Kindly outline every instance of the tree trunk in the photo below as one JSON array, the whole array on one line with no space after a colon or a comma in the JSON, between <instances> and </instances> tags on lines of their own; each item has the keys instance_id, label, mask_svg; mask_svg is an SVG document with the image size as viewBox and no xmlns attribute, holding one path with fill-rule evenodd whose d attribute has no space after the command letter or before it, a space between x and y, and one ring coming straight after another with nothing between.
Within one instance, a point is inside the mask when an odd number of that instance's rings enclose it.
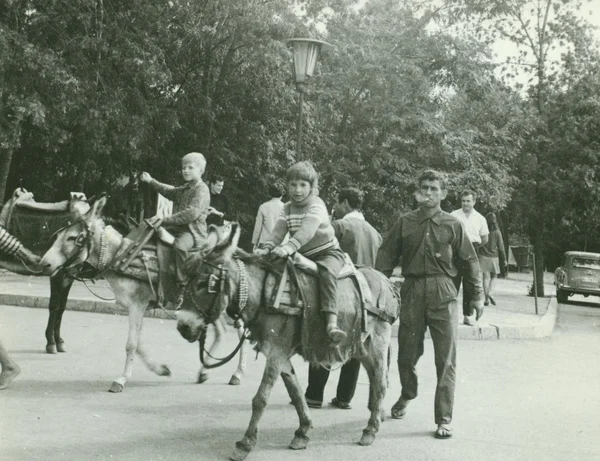
<instances>
[{"instance_id":1,"label":"tree trunk","mask_svg":"<svg viewBox=\"0 0 600 461\"><path fill-rule=\"evenodd\" d=\"M0 204L4 203L4 199L6 192L7 179L9 174L10 168L12 161L13 151L12 149L8 150L0 150Z\"/></svg>"}]
</instances>

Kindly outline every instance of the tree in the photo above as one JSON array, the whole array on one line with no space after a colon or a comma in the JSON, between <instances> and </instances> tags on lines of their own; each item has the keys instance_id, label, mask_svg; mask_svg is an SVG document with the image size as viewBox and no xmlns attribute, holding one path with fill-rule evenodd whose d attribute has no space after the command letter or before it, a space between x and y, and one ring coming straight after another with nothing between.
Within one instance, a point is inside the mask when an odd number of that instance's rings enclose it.
<instances>
[{"instance_id":1,"label":"tree","mask_svg":"<svg viewBox=\"0 0 600 461\"><path fill-rule=\"evenodd\" d=\"M548 102L559 89L557 84L561 79L561 73L567 70L568 56L589 54L592 41L589 34L590 26L576 14L582 2L558 2L551 0L500 0L472 1L468 0L456 3L464 8L464 12L471 18L479 37L489 42L503 39L516 46L516 55L508 57L503 67L503 78L516 86L524 84L517 79L523 75L529 76L526 86L528 99L538 118L532 124L533 130L528 142L523 145L517 170L520 181L517 194L528 199L517 202L521 206L520 216L527 220L530 237L535 249L536 267L545 268L544 256L546 244L548 217L552 206L547 199L552 195L555 184L552 180L555 176L552 163L548 157L552 140L548 124ZM538 294L544 296L543 271L539 270L535 281Z\"/></svg>"}]
</instances>

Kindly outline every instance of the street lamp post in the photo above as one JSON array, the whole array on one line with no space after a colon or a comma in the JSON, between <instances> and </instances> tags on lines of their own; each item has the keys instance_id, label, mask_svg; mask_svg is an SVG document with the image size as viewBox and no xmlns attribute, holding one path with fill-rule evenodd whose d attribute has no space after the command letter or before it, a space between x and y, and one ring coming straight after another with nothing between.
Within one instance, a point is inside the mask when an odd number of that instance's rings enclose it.
<instances>
[{"instance_id":1,"label":"street lamp post","mask_svg":"<svg viewBox=\"0 0 600 461\"><path fill-rule=\"evenodd\" d=\"M302 146L303 116L303 108L305 85L308 77L312 76L321 51L332 46L326 42L318 40L305 38L293 38L286 41L293 46L293 75L297 90L299 94L298 103L297 135L296 156L297 160L301 159Z\"/></svg>"}]
</instances>

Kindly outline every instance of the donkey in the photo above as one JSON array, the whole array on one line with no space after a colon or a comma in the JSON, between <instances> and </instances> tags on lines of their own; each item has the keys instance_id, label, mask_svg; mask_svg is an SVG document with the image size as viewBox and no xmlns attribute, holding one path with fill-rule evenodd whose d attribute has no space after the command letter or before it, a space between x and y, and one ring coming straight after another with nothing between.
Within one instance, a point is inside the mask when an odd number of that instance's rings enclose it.
<instances>
[{"instance_id":1,"label":"donkey","mask_svg":"<svg viewBox=\"0 0 600 461\"><path fill-rule=\"evenodd\" d=\"M17 189L10 200L4 206L1 215L1 225L5 227L7 231L23 243L30 250L39 255L48 249L54 232L65 225L70 220L75 219L89 210L89 206L83 194L71 193L70 200L54 203L37 202L31 199L22 201L20 196L28 193L21 189ZM45 334L47 343L46 352L52 354L59 352L66 352L64 341L61 336L61 325L69 293L74 279L64 271L59 271L50 278L49 316ZM0 266L12 272L24 275L40 276L45 275L41 269L26 263L19 258L0 253Z\"/></svg>"},{"instance_id":2,"label":"donkey","mask_svg":"<svg viewBox=\"0 0 600 461\"><path fill-rule=\"evenodd\" d=\"M47 274L54 274L63 269L73 268L86 262L97 270L112 288L117 304L128 310L129 332L126 347L126 359L123 374L110 385L109 392L115 393L122 392L127 382L131 379L134 355L137 353L147 367L159 376L170 376L171 372L166 365L157 363L150 358L140 338L144 313L150 301L156 298L153 286L147 281L143 281L119 273L111 269L111 263L121 248L124 238L117 230L106 224L101 214L106 202L106 197L101 197L94 203L89 211L78 220L59 232L55 242L42 258L40 265ZM245 354L240 354L240 363L229 384L238 384L245 367ZM198 382L201 382L207 378L206 371L201 369ZM240 327L240 335L244 332Z\"/></svg>"},{"instance_id":3,"label":"donkey","mask_svg":"<svg viewBox=\"0 0 600 461\"><path fill-rule=\"evenodd\" d=\"M385 320L368 312L361 317L361 296L351 278L341 279L338 286L338 304L340 311L340 320L358 326L358 347L345 341L337 347L318 341L316 345L306 341L306 325L302 317L308 318L306 310L310 308L317 319L309 328L322 329L321 339L327 336L319 313L314 314L315 309L319 304L315 278L298 272L301 285L305 286L304 313L300 316L288 316L284 310L279 311L267 308L265 300L272 299L278 288L270 273L271 265L258 257L247 253L237 247L240 233L239 226L235 224L228 239L220 242L216 230L210 229L206 245L195 263L195 275L186 290L183 302L177 312L177 327L181 335L189 341L196 341L207 323L218 317L224 310L234 319L241 319L249 330L251 339L266 357L266 363L261 383L252 401L252 417L243 439L237 442L231 459L237 461L245 459L257 442L258 425L277 377L281 376L298 415L300 424L289 447L294 450L307 448L309 430L312 426L307 403L290 360L293 355L299 354L314 364L327 365L357 357L367 370L370 383L369 403L370 417L359 443L365 445L372 445L384 416L382 406L388 382L388 350L390 343L393 319ZM396 313L398 304L391 284L382 274L372 269L360 269L371 273L367 279L373 294L378 293L378 302L385 301ZM337 356L339 360L322 358Z\"/></svg>"}]
</instances>

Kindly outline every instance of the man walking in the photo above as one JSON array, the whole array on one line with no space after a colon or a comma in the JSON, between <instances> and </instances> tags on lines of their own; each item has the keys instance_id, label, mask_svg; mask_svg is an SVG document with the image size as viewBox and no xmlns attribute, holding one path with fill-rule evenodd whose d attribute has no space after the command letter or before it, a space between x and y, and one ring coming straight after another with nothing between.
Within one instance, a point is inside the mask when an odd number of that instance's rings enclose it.
<instances>
[{"instance_id":1,"label":"man walking","mask_svg":"<svg viewBox=\"0 0 600 461\"><path fill-rule=\"evenodd\" d=\"M365 219L360 209L362 205L363 193L357 188L345 188L339 192L337 202L334 207L334 216L338 216L342 219L336 219L332 223L342 251L346 252L356 265L374 267L377 252L382 241L382 236ZM352 359L342 366L337 388L336 397L330 402L334 406L341 409L351 409L350 403L354 395L360 368L360 362L356 359ZM324 390L330 373L329 369L311 365L309 369L308 385L305 396L310 407L317 408L322 406Z\"/></svg>"},{"instance_id":2,"label":"man walking","mask_svg":"<svg viewBox=\"0 0 600 461\"><path fill-rule=\"evenodd\" d=\"M405 416L409 402L417 396L418 384L416 365L424 350L424 335L428 326L433 341L437 380L434 407L436 428L435 438L446 439L452 437L451 420L452 422L456 373L456 354L458 321L457 292L454 280L460 268L463 272L464 290L470 294L471 307L482 310L482 284L480 279L478 258L462 224L456 218L441 210L440 203L447 195L445 175L429 169L419 177L419 189L416 196L420 208L401 216L384 240L377 255L376 268L389 277L397 264L401 261L404 282L401 289L402 303L398 336L398 366L402 390L399 398L392 408L392 418L401 419Z\"/></svg>"},{"instance_id":3,"label":"man walking","mask_svg":"<svg viewBox=\"0 0 600 461\"><path fill-rule=\"evenodd\" d=\"M272 232L279 217L282 212L284 205L283 201L281 199L283 194L280 188L274 184L269 187L270 200L263 203L259 207L255 222L255 225L252 238L253 251L261 247L262 243L269 241Z\"/></svg>"},{"instance_id":4,"label":"man walking","mask_svg":"<svg viewBox=\"0 0 600 461\"><path fill-rule=\"evenodd\" d=\"M470 190L466 190L461 193L461 208L453 211L451 214L460 220L465 227L469 239L477 252L482 245L486 244L488 240L489 232L487 221L484 216L474 209L477 197L476 193ZM462 306L463 314L463 322L465 325L474 326L481 315L479 313L475 319L473 316L473 310L470 306L470 300L467 293L463 290L463 302ZM460 290L461 280L460 272L455 281L457 292Z\"/></svg>"}]
</instances>

